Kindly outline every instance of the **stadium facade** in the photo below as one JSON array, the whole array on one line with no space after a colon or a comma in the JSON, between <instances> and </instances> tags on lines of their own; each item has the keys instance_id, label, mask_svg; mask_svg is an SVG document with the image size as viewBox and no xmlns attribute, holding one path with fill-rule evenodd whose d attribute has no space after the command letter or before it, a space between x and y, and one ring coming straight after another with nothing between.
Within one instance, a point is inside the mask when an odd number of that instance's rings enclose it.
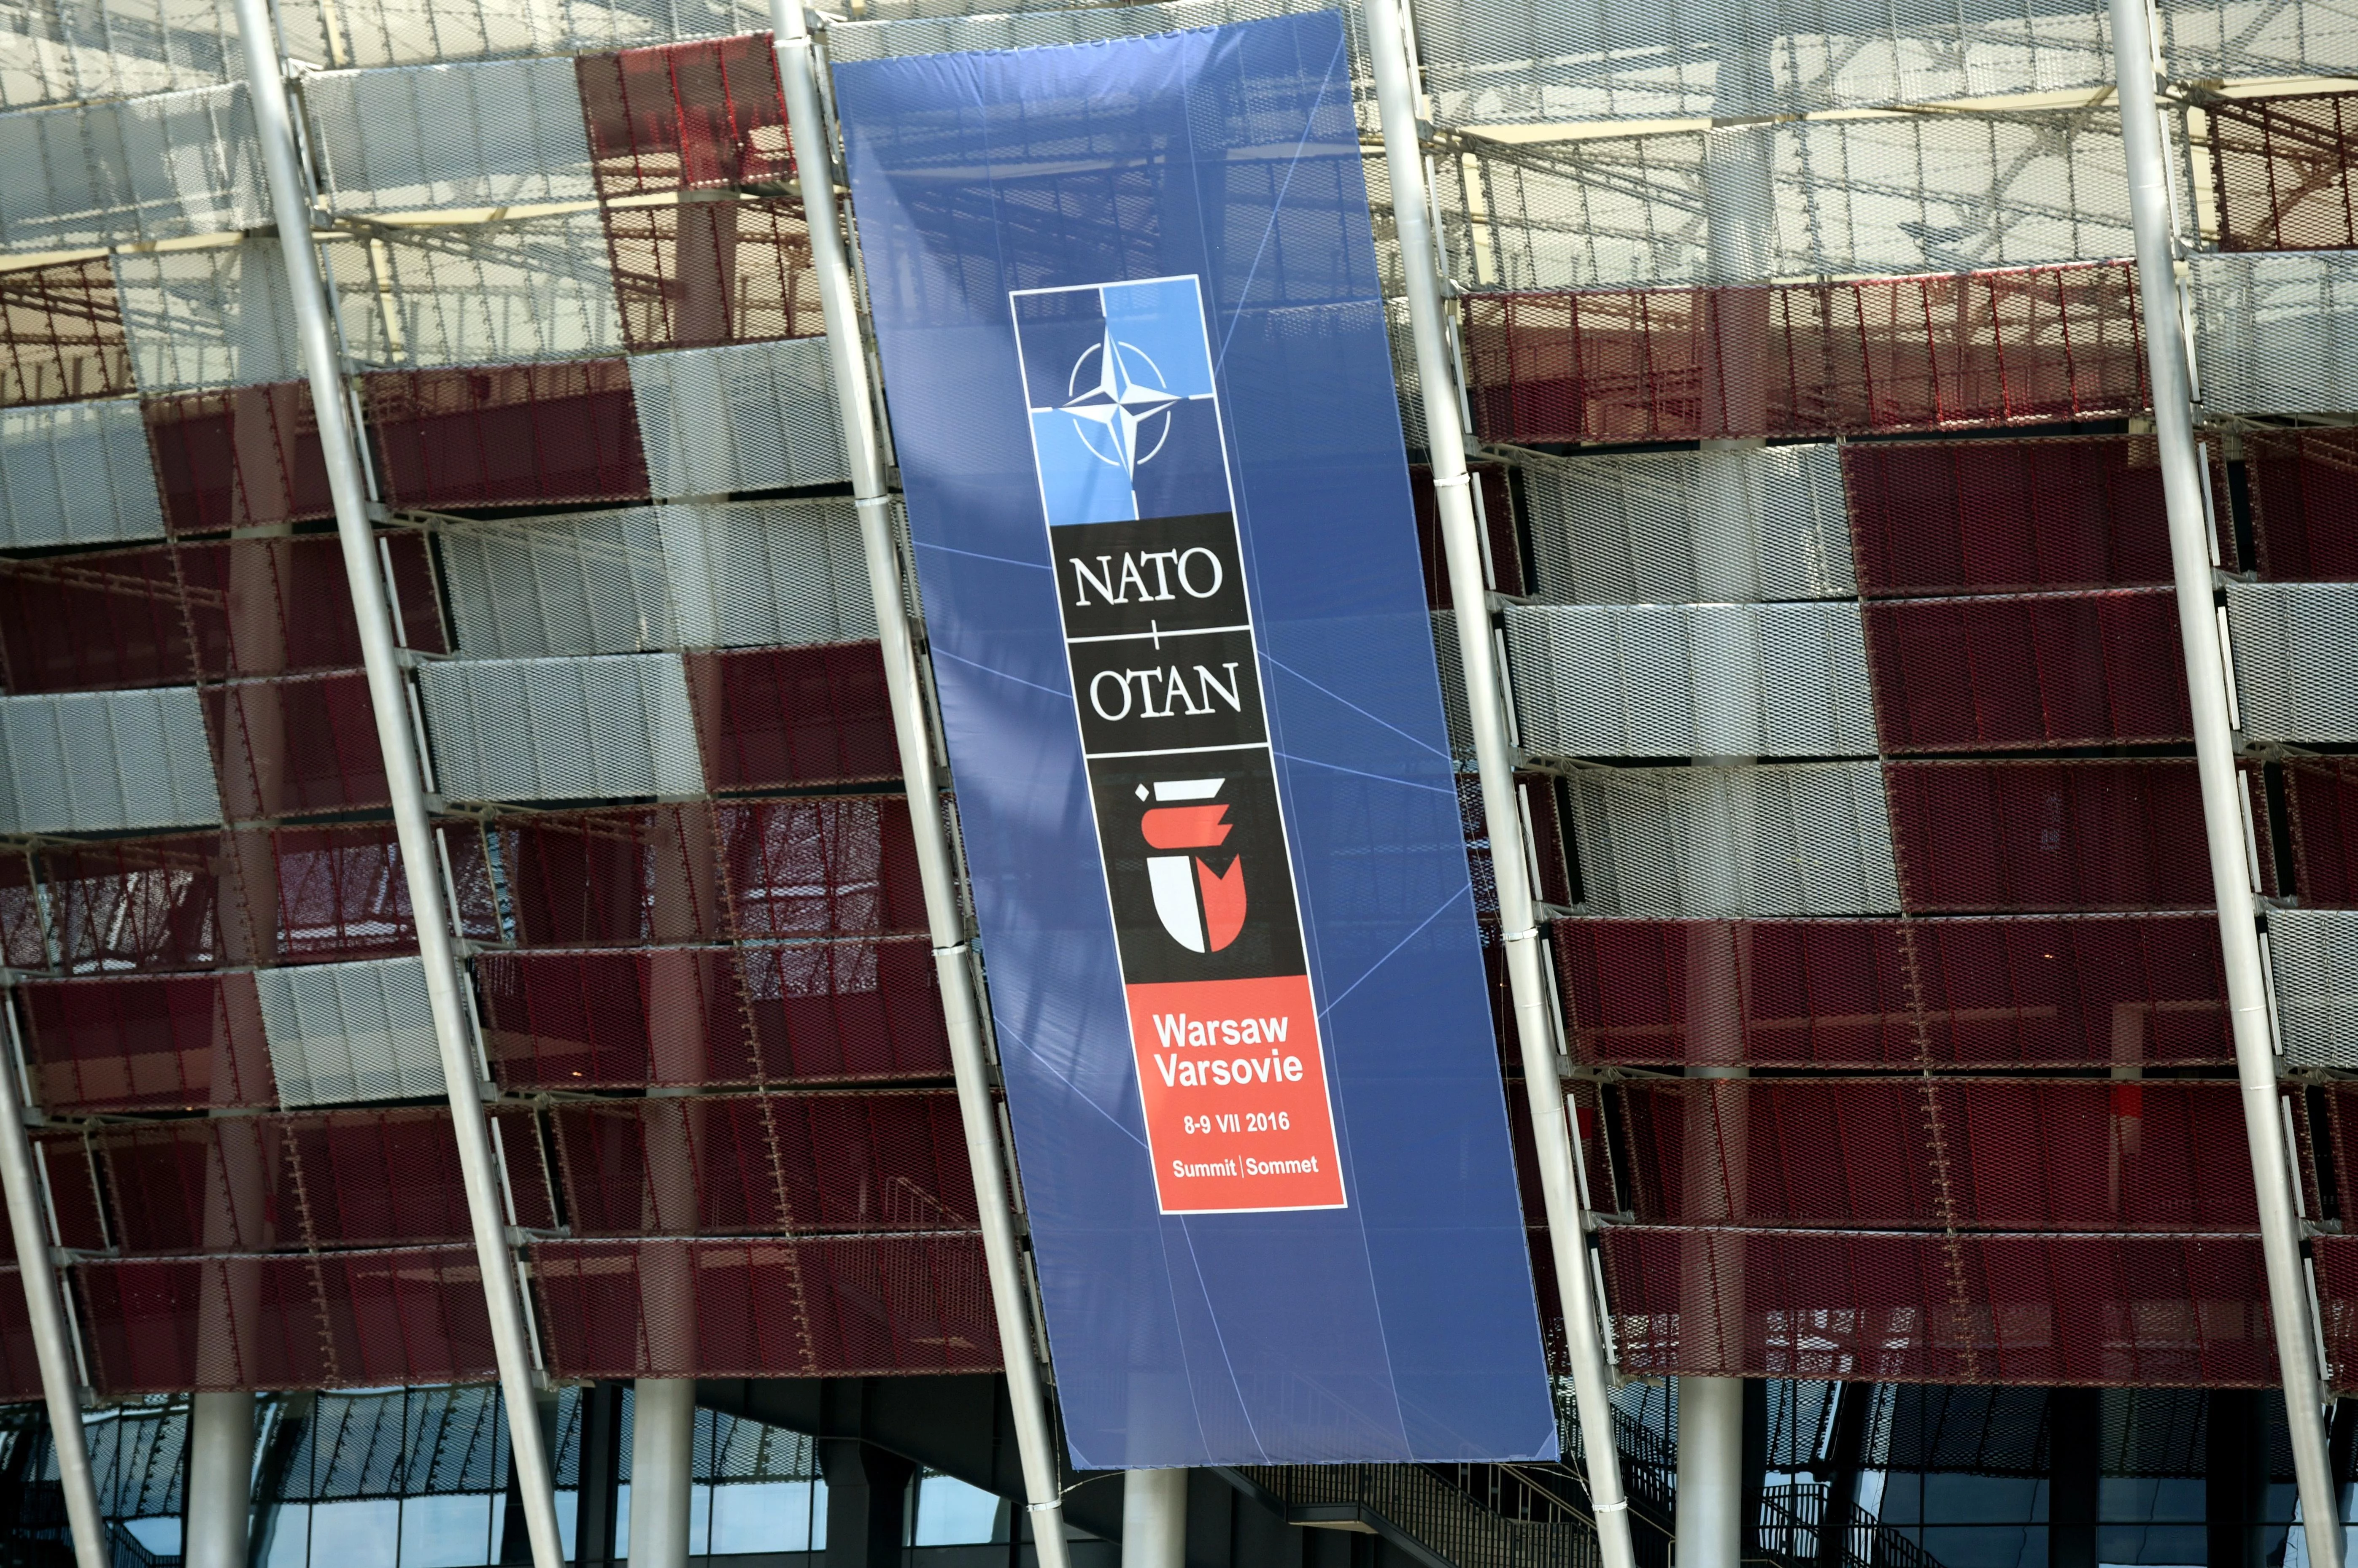
<instances>
[{"instance_id":1,"label":"stadium facade","mask_svg":"<svg viewBox=\"0 0 2358 1568\"><path fill-rule=\"evenodd\" d=\"M867 0L839 16L717 0L21 0L0 10L0 944L9 1048L0 1152L16 1260L0 1300L0 1561L420 1567L493 1562L1035 1563L1203 1568L1983 1568L2339 1563L2358 1461L2358 13L2337 0L1375 0L1345 11L1352 82L1539 1305L1562 1411L1563 1464L1259 1466L1089 1476L1065 1469L1025 1218L944 749L829 90L834 64L1138 38L1332 7L1265 0L1019 8Z\"/></svg>"}]
</instances>

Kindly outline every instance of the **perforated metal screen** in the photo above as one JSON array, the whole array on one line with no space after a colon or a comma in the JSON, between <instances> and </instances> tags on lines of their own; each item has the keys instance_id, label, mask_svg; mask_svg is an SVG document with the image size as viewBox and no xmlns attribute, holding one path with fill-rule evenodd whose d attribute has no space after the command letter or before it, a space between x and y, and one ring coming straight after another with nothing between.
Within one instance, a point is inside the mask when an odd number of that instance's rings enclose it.
<instances>
[{"instance_id":1,"label":"perforated metal screen","mask_svg":"<svg viewBox=\"0 0 2358 1568\"><path fill-rule=\"evenodd\" d=\"M294 310L276 240L256 237L213 248L122 254L114 259L123 318L143 393L299 381L306 374L297 351ZM356 244L329 244L319 254L339 290L354 291L365 278L366 259Z\"/></svg>"},{"instance_id":2,"label":"perforated metal screen","mask_svg":"<svg viewBox=\"0 0 2358 1568\"><path fill-rule=\"evenodd\" d=\"M611 197L648 191L785 184L793 169L772 36L762 31L746 36L584 57L576 63L600 192Z\"/></svg>"},{"instance_id":3,"label":"perforated metal screen","mask_svg":"<svg viewBox=\"0 0 2358 1568\"><path fill-rule=\"evenodd\" d=\"M657 496L703 496L841 481L849 477L826 342L821 338L634 355L629 362L650 476Z\"/></svg>"},{"instance_id":4,"label":"perforated metal screen","mask_svg":"<svg viewBox=\"0 0 2358 1568\"><path fill-rule=\"evenodd\" d=\"M603 213L624 330L630 347L637 351L708 346L725 342L815 336L824 331L807 227L798 205L779 200L751 200L733 195L722 200L682 200L675 205L608 206Z\"/></svg>"},{"instance_id":5,"label":"perforated metal screen","mask_svg":"<svg viewBox=\"0 0 2358 1568\"><path fill-rule=\"evenodd\" d=\"M286 382L220 391L147 398L140 405L155 461L150 483L160 482L167 522L173 532L183 534L272 525L330 514L332 508L319 432L307 382Z\"/></svg>"},{"instance_id":6,"label":"perforated metal screen","mask_svg":"<svg viewBox=\"0 0 2358 1568\"><path fill-rule=\"evenodd\" d=\"M2328 743L2358 742L2358 585L2308 583L2236 583L2227 586L2226 601L2242 728L2253 740Z\"/></svg>"},{"instance_id":7,"label":"perforated metal screen","mask_svg":"<svg viewBox=\"0 0 2358 1568\"><path fill-rule=\"evenodd\" d=\"M1854 602L1785 604L1511 606L1505 619L1523 744L1531 752L1555 756L1872 756L1877 746L1859 609Z\"/></svg>"},{"instance_id":8,"label":"perforated metal screen","mask_svg":"<svg viewBox=\"0 0 2358 1568\"><path fill-rule=\"evenodd\" d=\"M2281 1051L2288 1063L2307 1066L2358 1066L2358 910L2280 909L2270 912L2267 937Z\"/></svg>"},{"instance_id":9,"label":"perforated metal screen","mask_svg":"<svg viewBox=\"0 0 2358 1568\"><path fill-rule=\"evenodd\" d=\"M2195 328L2193 351L2201 398L2207 409L2220 413L2308 412L2358 406L2358 333L2348 325L2348 314L2358 306L2358 254L2288 253L2271 254L2199 254L2190 258L2189 284Z\"/></svg>"},{"instance_id":10,"label":"perforated metal screen","mask_svg":"<svg viewBox=\"0 0 2358 1568\"><path fill-rule=\"evenodd\" d=\"M164 520L155 469L150 463L137 401L119 400L0 411L0 546L15 547L96 543L156 536L163 531Z\"/></svg>"},{"instance_id":11,"label":"perforated metal screen","mask_svg":"<svg viewBox=\"0 0 2358 1568\"><path fill-rule=\"evenodd\" d=\"M74 401L124 395L134 391L131 362L125 345L123 306L116 295L115 277L107 258L95 258L0 273L0 407Z\"/></svg>"},{"instance_id":12,"label":"perforated metal screen","mask_svg":"<svg viewBox=\"0 0 2358 1568\"><path fill-rule=\"evenodd\" d=\"M197 691L189 687L146 690L0 697L0 755L6 762L0 779L0 829L17 832L88 832L216 823L223 819Z\"/></svg>"},{"instance_id":13,"label":"perforated metal screen","mask_svg":"<svg viewBox=\"0 0 2358 1568\"><path fill-rule=\"evenodd\" d=\"M2266 578L2343 580L2358 579L2358 429L2256 429L2245 438L2244 452L2260 573Z\"/></svg>"},{"instance_id":14,"label":"perforated metal screen","mask_svg":"<svg viewBox=\"0 0 2358 1568\"><path fill-rule=\"evenodd\" d=\"M1521 492L1530 527L1536 593L1566 602L1649 603L1847 598L1856 592L1838 449L1828 445L1572 458L1520 463Z\"/></svg>"},{"instance_id":15,"label":"perforated metal screen","mask_svg":"<svg viewBox=\"0 0 2358 1568\"><path fill-rule=\"evenodd\" d=\"M365 676L358 672L247 680L200 688L225 814L233 823L388 805L390 797Z\"/></svg>"},{"instance_id":16,"label":"perforated metal screen","mask_svg":"<svg viewBox=\"0 0 2358 1568\"><path fill-rule=\"evenodd\" d=\"M705 790L686 678L676 655L645 654L597 659L566 658L450 662L423 667L417 676L440 788L449 797L472 800L568 799L698 795Z\"/></svg>"},{"instance_id":17,"label":"perforated metal screen","mask_svg":"<svg viewBox=\"0 0 2358 1568\"><path fill-rule=\"evenodd\" d=\"M0 157L12 173L0 195L0 249L22 252L63 251L248 230L265 223L262 174L244 85L240 83L54 110L0 114Z\"/></svg>"},{"instance_id":18,"label":"perforated metal screen","mask_svg":"<svg viewBox=\"0 0 2358 1568\"><path fill-rule=\"evenodd\" d=\"M331 247L348 252L343 268L356 285L364 263L371 289L350 288L341 315L347 353L360 365L375 368L492 364L523 360L611 355L624 347L614 279L599 212L584 211L498 223L388 230L370 240L363 258L358 246Z\"/></svg>"},{"instance_id":19,"label":"perforated metal screen","mask_svg":"<svg viewBox=\"0 0 2358 1568\"><path fill-rule=\"evenodd\" d=\"M27 979L15 988L24 1020L35 1103L47 1110L132 1110L272 1105L276 1098L253 976L236 972L222 976L106 978L55 981Z\"/></svg>"},{"instance_id":20,"label":"perforated metal screen","mask_svg":"<svg viewBox=\"0 0 2358 1568\"><path fill-rule=\"evenodd\" d=\"M619 360L595 360L567 363L516 364L472 369L378 373L363 378L380 485L392 504L434 508L639 499L650 493L629 369Z\"/></svg>"},{"instance_id":21,"label":"perforated metal screen","mask_svg":"<svg viewBox=\"0 0 2358 1568\"><path fill-rule=\"evenodd\" d=\"M1898 912L1899 894L1880 772L1871 761L1758 767L1582 768L1566 783L1588 910L1594 914L1676 917L1704 914L1858 914Z\"/></svg>"},{"instance_id":22,"label":"perforated metal screen","mask_svg":"<svg viewBox=\"0 0 2358 1568\"><path fill-rule=\"evenodd\" d=\"M430 1097L446 1092L422 963L414 957L349 964L311 965L260 970L254 976L280 1100L289 1108Z\"/></svg>"},{"instance_id":23,"label":"perforated metal screen","mask_svg":"<svg viewBox=\"0 0 2358 1568\"><path fill-rule=\"evenodd\" d=\"M374 70L322 72L301 78L301 91L323 198L338 212L401 211L445 208L482 208L584 200L595 194L581 101L572 61L561 59L533 59Z\"/></svg>"},{"instance_id":24,"label":"perforated metal screen","mask_svg":"<svg viewBox=\"0 0 2358 1568\"><path fill-rule=\"evenodd\" d=\"M2158 6L2165 26L2164 53L2169 72L2181 79L2273 77L2345 74L2358 63L2358 16L2344 0L2166 0Z\"/></svg>"},{"instance_id":25,"label":"perforated metal screen","mask_svg":"<svg viewBox=\"0 0 2358 1568\"><path fill-rule=\"evenodd\" d=\"M15 17L12 47L0 69L0 103L12 108L78 99L104 99L211 85L239 75L238 47L231 6L223 0L90 0L70 7L27 7Z\"/></svg>"},{"instance_id":26,"label":"perforated metal screen","mask_svg":"<svg viewBox=\"0 0 2358 1568\"><path fill-rule=\"evenodd\" d=\"M289 0L279 14L287 53L318 61L370 68L513 55L561 55L747 31L768 25L769 11L755 0L535 0L521 5L503 0L392 0L364 7L335 5L328 0Z\"/></svg>"}]
</instances>

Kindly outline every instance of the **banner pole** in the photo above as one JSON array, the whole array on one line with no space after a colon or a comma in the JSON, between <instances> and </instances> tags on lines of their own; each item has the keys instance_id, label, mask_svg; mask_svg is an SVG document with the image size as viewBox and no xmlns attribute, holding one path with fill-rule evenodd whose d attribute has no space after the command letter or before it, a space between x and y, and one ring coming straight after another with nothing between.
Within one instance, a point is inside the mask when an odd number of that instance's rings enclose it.
<instances>
[{"instance_id":1,"label":"banner pole","mask_svg":"<svg viewBox=\"0 0 2358 1568\"><path fill-rule=\"evenodd\" d=\"M1444 312L1411 70L1408 37L1398 0L1361 0L1407 290L1407 297L1480 787L1498 899L1501 927L1570 1357L1586 1470L1603 1568L1635 1568L1630 1529L1612 1421L1610 1376L1598 1318L1599 1295L1575 1174L1552 1015L1541 964L1520 811L1507 741L1481 542L1472 503L1455 366L1444 336Z\"/></svg>"},{"instance_id":2,"label":"banner pole","mask_svg":"<svg viewBox=\"0 0 2358 1568\"><path fill-rule=\"evenodd\" d=\"M2260 950L2244 785L2237 768L2221 631L2222 611L2202 495L2206 478L2192 438L2192 379L2184 341L2176 226L2157 85L2160 73L2150 0L2110 0L2110 15L2143 329L2201 789L2228 989L2229 1009L2290 1444L2311 1565L2342 1568L2344 1555L2338 1489L2330 1463L2319 1340L2309 1287L2300 1217L2279 1093L2267 980Z\"/></svg>"},{"instance_id":3,"label":"banner pole","mask_svg":"<svg viewBox=\"0 0 2358 1568\"><path fill-rule=\"evenodd\" d=\"M867 565L947 1032L1039 1568L1069 1568L1061 1498L1060 1467L1039 1364L1021 1249L1011 1217L1015 1175L1002 1162L997 1111L983 1041L980 1006L945 825L931 719L914 643L849 258L838 222L831 140L819 100L813 48L801 0L771 0L776 51L842 427Z\"/></svg>"},{"instance_id":4,"label":"banner pole","mask_svg":"<svg viewBox=\"0 0 2358 1568\"><path fill-rule=\"evenodd\" d=\"M565 1568L549 1456L535 1411L536 1374L484 1105L485 1095L439 871L441 861L427 810L407 678L395 640L350 398L316 246L311 188L301 164L269 0L235 0L251 104L294 313L297 342L311 395L446 1089L535 1568Z\"/></svg>"}]
</instances>

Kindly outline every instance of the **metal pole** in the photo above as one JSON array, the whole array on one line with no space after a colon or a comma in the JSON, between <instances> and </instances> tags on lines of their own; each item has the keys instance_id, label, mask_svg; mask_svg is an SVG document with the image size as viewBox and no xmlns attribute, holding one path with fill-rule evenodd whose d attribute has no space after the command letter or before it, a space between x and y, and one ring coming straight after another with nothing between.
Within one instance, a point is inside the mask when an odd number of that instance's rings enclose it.
<instances>
[{"instance_id":1,"label":"metal pole","mask_svg":"<svg viewBox=\"0 0 2358 1568\"><path fill-rule=\"evenodd\" d=\"M1743 1553L1743 1412L1745 1383L1740 1378L1682 1376L1678 1378L1675 1519L1676 1568L1738 1568Z\"/></svg>"},{"instance_id":2,"label":"metal pole","mask_svg":"<svg viewBox=\"0 0 2358 1568\"><path fill-rule=\"evenodd\" d=\"M5 1195L67 1509L77 1568L110 1568L111 1562L82 1422L81 1383L76 1357L66 1325L38 1178L21 1106L30 1102L30 1083L18 1086L13 1066L0 1062L0 1187ZM5 1022L7 1057L21 1060L15 1048L13 1012ZM8 1007L5 975L0 975L0 1010Z\"/></svg>"},{"instance_id":3,"label":"metal pole","mask_svg":"<svg viewBox=\"0 0 2358 1568\"><path fill-rule=\"evenodd\" d=\"M2200 780L2229 994L2229 1006L2290 1439L2310 1562L2317 1568L2342 1568L2344 1552L2337 1492L2329 1461L2316 1325L2313 1321L2269 1022L2269 1000L2259 946L2243 786L2237 769L2203 497L2204 478L2192 438L2190 384L2176 273L2177 250L2163 128L2156 93L2160 72L2148 0L2111 0L2110 12L2145 340Z\"/></svg>"},{"instance_id":4,"label":"metal pole","mask_svg":"<svg viewBox=\"0 0 2358 1568\"><path fill-rule=\"evenodd\" d=\"M1185 1568L1187 1496L1190 1472L1183 1468L1130 1470L1124 1476L1120 1568Z\"/></svg>"},{"instance_id":5,"label":"metal pole","mask_svg":"<svg viewBox=\"0 0 2358 1568\"><path fill-rule=\"evenodd\" d=\"M692 1475L695 1422L694 1380L684 1379L639 1379L633 1384L631 1502L627 1561L632 1568L687 1568L691 1534Z\"/></svg>"},{"instance_id":6,"label":"metal pole","mask_svg":"<svg viewBox=\"0 0 2358 1568\"><path fill-rule=\"evenodd\" d=\"M1404 24L1398 0L1361 0L1380 115L1440 519L1515 1014L1569 1350L1588 1481L1603 1568L1635 1568L1627 1501L1622 1487L1585 1213L1577 1187L1550 1001L1541 959L1523 828L1506 733L1480 538L1469 492L1456 368L1444 337L1443 299Z\"/></svg>"},{"instance_id":7,"label":"metal pole","mask_svg":"<svg viewBox=\"0 0 2358 1568\"><path fill-rule=\"evenodd\" d=\"M483 1106L487 1087L480 1081L438 871L439 859L425 804L404 675L394 638L371 525L370 505L312 233L312 202L298 155L268 0L235 0L256 134L262 152L334 509L449 1098L535 1568L565 1568L547 1450L535 1411L535 1371Z\"/></svg>"},{"instance_id":8,"label":"metal pole","mask_svg":"<svg viewBox=\"0 0 2358 1568\"><path fill-rule=\"evenodd\" d=\"M191 1398L186 1503L186 1527L182 1555L183 1568L248 1568L248 1537L252 1502L256 1396L253 1391L196 1392Z\"/></svg>"},{"instance_id":9,"label":"metal pole","mask_svg":"<svg viewBox=\"0 0 2358 1568\"><path fill-rule=\"evenodd\" d=\"M838 224L830 135L821 109L812 46L800 0L771 0L775 42L830 355L914 833L992 1295L1040 1568L1069 1568L1061 1501L1060 1465L1034 1342L1024 1265L1011 1215L1012 1179L1003 1165L979 997L956 888L954 857L946 833L929 711L913 640L849 263Z\"/></svg>"}]
</instances>

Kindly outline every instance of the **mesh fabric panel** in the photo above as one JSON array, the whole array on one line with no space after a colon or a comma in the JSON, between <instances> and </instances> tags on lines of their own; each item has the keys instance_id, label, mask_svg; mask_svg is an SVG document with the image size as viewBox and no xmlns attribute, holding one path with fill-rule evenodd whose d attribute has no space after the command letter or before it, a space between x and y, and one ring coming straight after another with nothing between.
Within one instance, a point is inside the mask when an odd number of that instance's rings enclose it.
<instances>
[{"instance_id":1,"label":"mesh fabric panel","mask_svg":"<svg viewBox=\"0 0 2358 1568\"><path fill-rule=\"evenodd\" d=\"M106 257L0 273L0 407L106 398L131 394L134 383L114 276Z\"/></svg>"},{"instance_id":2,"label":"mesh fabric panel","mask_svg":"<svg viewBox=\"0 0 2358 1568\"><path fill-rule=\"evenodd\" d=\"M232 822L389 805L389 796L365 676L356 672L249 680L200 688L225 814Z\"/></svg>"},{"instance_id":3,"label":"mesh fabric panel","mask_svg":"<svg viewBox=\"0 0 2358 1568\"><path fill-rule=\"evenodd\" d=\"M853 643L797 648L688 655L686 661L708 778L715 791L884 780L898 777L901 766L877 643Z\"/></svg>"},{"instance_id":4,"label":"mesh fabric panel","mask_svg":"<svg viewBox=\"0 0 2358 1568\"><path fill-rule=\"evenodd\" d=\"M356 364L372 369L452 366L614 354L623 347L612 273L597 212L578 212L459 227L389 229L371 240L380 294L347 304L341 316L347 352Z\"/></svg>"},{"instance_id":5,"label":"mesh fabric panel","mask_svg":"<svg viewBox=\"0 0 2358 1568\"><path fill-rule=\"evenodd\" d=\"M827 345L823 339L795 340L634 355L627 362L654 495L665 497L704 496L838 482L849 478Z\"/></svg>"},{"instance_id":6,"label":"mesh fabric panel","mask_svg":"<svg viewBox=\"0 0 2358 1568\"><path fill-rule=\"evenodd\" d=\"M496 207L584 200L593 193L581 101L571 60L542 59L371 70L319 72L301 78L303 100L323 199L336 212L405 211L428 209Z\"/></svg>"},{"instance_id":7,"label":"mesh fabric panel","mask_svg":"<svg viewBox=\"0 0 2358 1568\"><path fill-rule=\"evenodd\" d=\"M2262 577L2284 579L2352 580L2358 578L2358 429L2255 429L2244 438L2245 469L2250 483L2258 569Z\"/></svg>"},{"instance_id":8,"label":"mesh fabric panel","mask_svg":"<svg viewBox=\"0 0 2358 1568\"><path fill-rule=\"evenodd\" d=\"M807 228L798 206L769 200L683 200L675 205L606 208L604 218L625 339L633 351L820 335L824 329Z\"/></svg>"},{"instance_id":9,"label":"mesh fabric panel","mask_svg":"<svg viewBox=\"0 0 2358 1568\"><path fill-rule=\"evenodd\" d=\"M2213 98L2202 106L2221 250L2269 252L2358 247L2358 210L2353 207L2345 173L2358 158L2358 93L2329 92L2256 98Z\"/></svg>"},{"instance_id":10,"label":"mesh fabric panel","mask_svg":"<svg viewBox=\"0 0 2358 1568\"><path fill-rule=\"evenodd\" d=\"M2297 891L2305 906L2358 907L2358 759L2301 758L2286 762L2284 770Z\"/></svg>"},{"instance_id":11,"label":"mesh fabric panel","mask_svg":"<svg viewBox=\"0 0 2358 1568\"><path fill-rule=\"evenodd\" d=\"M469 800L571 799L695 795L704 793L687 690L677 656L645 654L590 659L536 659L441 663L421 668L417 691L432 732L438 782L447 796Z\"/></svg>"},{"instance_id":12,"label":"mesh fabric panel","mask_svg":"<svg viewBox=\"0 0 2358 1568\"><path fill-rule=\"evenodd\" d=\"M167 827L221 822L223 806L208 757L204 715L196 687L168 687L67 695L0 697L0 832L78 832Z\"/></svg>"},{"instance_id":13,"label":"mesh fabric panel","mask_svg":"<svg viewBox=\"0 0 2358 1568\"><path fill-rule=\"evenodd\" d=\"M2358 305L2358 255L2342 253L2288 253L2264 254L2198 254L2190 258L2189 287L2194 320L2193 355L2204 406L2213 414L2329 411L2358 406L2358 334L2347 323Z\"/></svg>"},{"instance_id":14,"label":"mesh fabric panel","mask_svg":"<svg viewBox=\"0 0 2358 1568\"><path fill-rule=\"evenodd\" d=\"M634 499L648 495L646 460L640 440L630 372L620 360L373 374L363 382L382 483L392 504L427 507Z\"/></svg>"},{"instance_id":15,"label":"mesh fabric panel","mask_svg":"<svg viewBox=\"0 0 2358 1568\"><path fill-rule=\"evenodd\" d=\"M671 189L784 184L794 174L772 36L763 32L740 37L588 56L575 61L600 192L608 197Z\"/></svg>"},{"instance_id":16,"label":"mesh fabric panel","mask_svg":"<svg viewBox=\"0 0 2358 1568\"><path fill-rule=\"evenodd\" d=\"M243 83L233 84L29 114L0 114L0 157L12 173L0 200L0 250L50 253L254 229L266 222L259 155Z\"/></svg>"},{"instance_id":17,"label":"mesh fabric panel","mask_svg":"<svg viewBox=\"0 0 2358 1568\"><path fill-rule=\"evenodd\" d=\"M413 957L389 959L265 969L254 974L279 1099L288 1108L389 1099L425 1098L447 1092L422 961Z\"/></svg>"},{"instance_id":18,"label":"mesh fabric panel","mask_svg":"<svg viewBox=\"0 0 2358 1568\"><path fill-rule=\"evenodd\" d=\"M46 1111L163 1110L272 1105L276 1099L254 977L242 974L170 978L108 978L55 981L22 980L16 989L27 1029L25 1041L36 1103Z\"/></svg>"},{"instance_id":19,"label":"mesh fabric panel","mask_svg":"<svg viewBox=\"0 0 2358 1568\"><path fill-rule=\"evenodd\" d=\"M118 400L0 411L0 547L90 544L156 536L165 526L156 470L148 459L137 402Z\"/></svg>"},{"instance_id":20,"label":"mesh fabric panel","mask_svg":"<svg viewBox=\"0 0 2358 1568\"><path fill-rule=\"evenodd\" d=\"M307 382L278 383L148 399L142 406L167 518L172 532L183 534L272 525L330 515L333 509L318 427Z\"/></svg>"},{"instance_id":21,"label":"mesh fabric panel","mask_svg":"<svg viewBox=\"0 0 2358 1568\"><path fill-rule=\"evenodd\" d=\"M2358 585L2309 583L2269 584L2230 582L2224 591L2242 730L2252 741L2344 744L2358 741Z\"/></svg>"}]
</instances>

